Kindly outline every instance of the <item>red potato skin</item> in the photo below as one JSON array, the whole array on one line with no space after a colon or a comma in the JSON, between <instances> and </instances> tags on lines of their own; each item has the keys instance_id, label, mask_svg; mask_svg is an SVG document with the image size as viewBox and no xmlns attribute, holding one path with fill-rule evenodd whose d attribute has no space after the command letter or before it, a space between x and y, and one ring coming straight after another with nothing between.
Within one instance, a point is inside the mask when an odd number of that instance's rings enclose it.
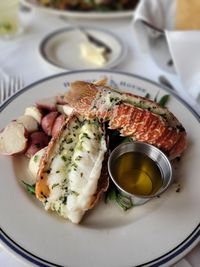
<instances>
[{"instance_id":1,"label":"red potato skin","mask_svg":"<svg viewBox=\"0 0 200 267\"><path fill-rule=\"evenodd\" d=\"M51 97L53 98L48 98L37 101L36 104L37 108L41 110L55 111L57 110L56 103L57 105L56 101L57 103L56 97Z\"/></svg>"},{"instance_id":2,"label":"red potato skin","mask_svg":"<svg viewBox=\"0 0 200 267\"><path fill-rule=\"evenodd\" d=\"M61 129L63 124L65 121L67 116L64 114L62 114L58 116L55 121L52 128L52 135L53 137L59 134L57 133L60 132Z\"/></svg>"},{"instance_id":3,"label":"red potato skin","mask_svg":"<svg viewBox=\"0 0 200 267\"><path fill-rule=\"evenodd\" d=\"M42 118L41 126L44 132L49 136L53 135L52 134L52 131L54 123L59 113L57 111L53 111L49 113Z\"/></svg>"},{"instance_id":4,"label":"red potato skin","mask_svg":"<svg viewBox=\"0 0 200 267\"><path fill-rule=\"evenodd\" d=\"M28 147L25 153L26 156L30 158L37 152L48 145L49 141L49 137L43 132L35 132L30 135L28 143Z\"/></svg>"}]
</instances>

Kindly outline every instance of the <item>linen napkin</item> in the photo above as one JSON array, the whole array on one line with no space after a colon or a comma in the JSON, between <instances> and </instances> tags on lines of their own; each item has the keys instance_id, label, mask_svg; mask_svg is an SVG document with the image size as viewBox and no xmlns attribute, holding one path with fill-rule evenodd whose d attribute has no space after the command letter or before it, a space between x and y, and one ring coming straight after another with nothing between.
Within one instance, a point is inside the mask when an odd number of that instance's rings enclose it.
<instances>
[{"instance_id":1,"label":"linen napkin","mask_svg":"<svg viewBox=\"0 0 200 267\"><path fill-rule=\"evenodd\" d=\"M162 60L161 56L162 52L169 53L169 57L171 56L175 71L179 76L183 89L190 96L195 100L200 101L200 30L193 30L196 28L200 27L200 15L197 19L197 11L198 7L200 13L200 0L141 0L135 11L134 20L134 27L138 36L139 43L144 49L148 47L150 52L157 49L158 58ZM156 43L162 43L165 47L165 51L160 51L164 49L160 47Z\"/></svg>"}]
</instances>

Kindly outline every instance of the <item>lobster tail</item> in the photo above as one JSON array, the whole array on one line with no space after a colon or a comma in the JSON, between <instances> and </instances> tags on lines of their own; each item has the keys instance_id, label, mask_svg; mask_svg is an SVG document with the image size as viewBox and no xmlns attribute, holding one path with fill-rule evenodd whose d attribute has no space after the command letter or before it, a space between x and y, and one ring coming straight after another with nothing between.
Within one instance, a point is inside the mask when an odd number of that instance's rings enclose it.
<instances>
[{"instance_id":1,"label":"lobster tail","mask_svg":"<svg viewBox=\"0 0 200 267\"><path fill-rule=\"evenodd\" d=\"M184 128L177 118L165 107L161 107L158 103L142 97L128 93L123 93L113 90L109 87L101 84L96 84L80 81L76 81L71 84L71 87L65 98L69 105L74 108L74 111L86 118L97 118L103 121L108 121L109 128L120 132L122 136L129 136L134 140L145 142L156 146L165 152L170 158L174 158L180 155L185 149L187 145L187 136Z\"/></svg>"},{"instance_id":2,"label":"lobster tail","mask_svg":"<svg viewBox=\"0 0 200 267\"><path fill-rule=\"evenodd\" d=\"M70 104L69 105L75 109L77 113L82 114L80 115L84 114L85 116L90 115L90 108L92 104L92 103L96 97L98 91L95 85L93 84L80 81L76 81L71 83L70 89L67 93L65 97L66 102Z\"/></svg>"}]
</instances>

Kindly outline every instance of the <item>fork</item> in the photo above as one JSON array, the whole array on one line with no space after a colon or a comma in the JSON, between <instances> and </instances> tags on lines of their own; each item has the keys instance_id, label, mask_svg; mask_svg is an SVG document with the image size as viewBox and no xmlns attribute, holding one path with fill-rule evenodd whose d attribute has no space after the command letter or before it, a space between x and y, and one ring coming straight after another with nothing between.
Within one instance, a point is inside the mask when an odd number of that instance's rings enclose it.
<instances>
[{"instance_id":1,"label":"fork","mask_svg":"<svg viewBox=\"0 0 200 267\"><path fill-rule=\"evenodd\" d=\"M8 99L17 92L24 87L24 82L22 76L7 76L9 77L1 78L0 83L0 105Z\"/></svg>"}]
</instances>

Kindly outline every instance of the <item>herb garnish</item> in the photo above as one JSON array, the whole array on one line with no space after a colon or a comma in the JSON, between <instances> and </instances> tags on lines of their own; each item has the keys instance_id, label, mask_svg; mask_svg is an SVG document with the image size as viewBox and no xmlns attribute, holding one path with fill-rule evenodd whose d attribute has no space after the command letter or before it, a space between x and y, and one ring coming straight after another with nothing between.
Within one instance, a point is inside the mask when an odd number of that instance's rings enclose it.
<instances>
[{"instance_id":1,"label":"herb garnish","mask_svg":"<svg viewBox=\"0 0 200 267\"><path fill-rule=\"evenodd\" d=\"M73 142L73 139L71 138L70 137L67 141L66 139L66 143L69 144Z\"/></svg>"},{"instance_id":2,"label":"herb garnish","mask_svg":"<svg viewBox=\"0 0 200 267\"><path fill-rule=\"evenodd\" d=\"M160 98L160 100L158 100L159 91L158 91L155 96L154 99L154 101L158 103L161 107L165 107L170 98L170 95L165 95Z\"/></svg>"},{"instance_id":3,"label":"herb garnish","mask_svg":"<svg viewBox=\"0 0 200 267\"><path fill-rule=\"evenodd\" d=\"M150 95L151 94L147 93L146 94L144 97L148 99L150 99Z\"/></svg>"},{"instance_id":4,"label":"herb garnish","mask_svg":"<svg viewBox=\"0 0 200 267\"><path fill-rule=\"evenodd\" d=\"M88 139L91 139L87 133L83 133L82 136L83 139L84 137Z\"/></svg>"},{"instance_id":5,"label":"herb garnish","mask_svg":"<svg viewBox=\"0 0 200 267\"><path fill-rule=\"evenodd\" d=\"M59 184L60 183L57 183L53 184L51 188L53 189L54 188L58 186Z\"/></svg>"},{"instance_id":6,"label":"herb garnish","mask_svg":"<svg viewBox=\"0 0 200 267\"><path fill-rule=\"evenodd\" d=\"M91 122L93 124L98 127L100 126L100 124L98 120L95 120Z\"/></svg>"},{"instance_id":7,"label":"herb garnish","mask_svg":"<svg viewBox=\"0 0 200 267\"><path fill-rule=\"evenodd\" d=\"M76 163L72 163L71 166L74 170L75 171L77 171L78 165Z\"/></svg>"},{"instance_id":8,"label":"herb garnish","mask_svg":"<svg viewBox=\"0 0 200 267\"><path fill-rule=\"evenodd\" d=\"M33 184L31 185L22 180L23 185L24 184L27 191L32 194L35 195L35 184Z\"/></svg>"},{"instance_id":9,"label":"herb garnish","mask_svg":"<svg viewBox=\"0 0 200 267\"><path fill-rule=\"evenodd\" d=\"M162 97L161 98L158 102L159 105L163 107L165 107L168 101L169 101L170 95L165 95Z\"/></svg>"},{"instance_id":10,"label":"herb garnish","mask_svg":"<svg viewBox=\"0 0 200 267\"><path fill-rule=\"evenodd\" d=\"M66 162L67 160L66 156L62 155L61 158L62 160Z\"/></svg>"},{"instance_id":11,"label":"herb garnish","mask_svg":"<svg viewBox=\"0 0 200 267\"><path fill-rule=\"evenodd\" d=\"M124 137L122 141L120 142L122 143L133 142L133 139L130 137Z\"/></svg>"},{"instance_id":12,"label":"herb garnish","mask_svg":"<svg viewBox=\"0 0 200 267\"><path fill-rule=\"evenodd\" d=\"M36 161L37 163L39 156L38 155L35 155L33 159L35 163Z\"/></svg>"},{"instance_id":13,"label":"herb garnish","mask_svg":"<svg viewBox=\"0 0 200 267\"><path fill-rule=\"evenodd\" d=\"M12 28L12 24L8 22L1 22L0 25L0 29L5 29L3 30L10 31Z\"/></svg>"},{"instance_id":14,"label":"herb garnish","mask_svg":"<svg viewBox=\"0 0 200 267\"><path fill-rule=\"evenodd\" d=\"M82 158L83 157L79 155L79 157L78 155L75 159L76 161L80 161Z\"/></svg>"},{"instance_id":15,"label":"herb garnish","mask_svg":"<svg viewBox=\"0 0 200 267\"><path fill-rule=\"evenodd\" d=\"M117 203L119 207L126 211L131 208L133 207L133 203L130 197L122 195L116 188L113 184L111 184L105 195L105 203L112 202L113 202Z\"/></svg>"},{"instance_id":16,"label":"herb garnish","mask_svg":"<svg viewBox=\"0 0 200 267\"><path fill-rule=\"evenodd\" d=\"M40 143L36 143L35 146L36 148L40 148L41 146L41 144Z\"/></svg>"},{"instance_id":17,"label":"herb garnish","mask_svg":"<svg viewBox=\"0 0 200 267\"><path fill-rule=\"evenodd\" d=\"M79 193L75 191L70 191L72 192L69 192L69 194L72 193L71 194L75 196L79 196Z\"/></svg>"}]
</instances>

